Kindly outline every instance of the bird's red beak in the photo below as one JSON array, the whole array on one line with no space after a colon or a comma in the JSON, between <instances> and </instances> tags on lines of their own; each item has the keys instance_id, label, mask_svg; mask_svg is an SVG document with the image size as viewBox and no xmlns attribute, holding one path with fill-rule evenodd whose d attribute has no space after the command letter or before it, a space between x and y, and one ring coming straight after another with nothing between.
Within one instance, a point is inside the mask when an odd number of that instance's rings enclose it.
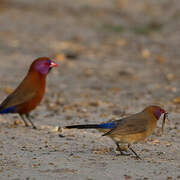
<instances>
[{"instance_id":1,"label":"bird's red beak","mask_svg":"<svg viewBox=\"0 0 180 180\"><path fill-rule=\"evenodd\" d=\"M54 63L56 62L51 61L51 63L49 67L51 68L54 67L58 67L58 64Z\"/></svg>"}]
</instances>

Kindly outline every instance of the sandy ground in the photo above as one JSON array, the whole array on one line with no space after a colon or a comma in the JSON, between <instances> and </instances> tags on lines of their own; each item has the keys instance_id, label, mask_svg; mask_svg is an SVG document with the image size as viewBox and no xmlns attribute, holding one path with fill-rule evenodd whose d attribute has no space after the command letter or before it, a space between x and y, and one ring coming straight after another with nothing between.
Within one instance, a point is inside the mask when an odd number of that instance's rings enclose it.
<instances>
[{"instance_id":1,"label":"sandy ground","mask_svg":"<svg viewBox=\"0 0 180 180\"><path fill-rule=\"evenodd\" d=\"M20 120L18 115L12 115L0 116L0 179L25 180L46 180L53 179L89 180L150 179L180 179L180 130L179 126L180 104L180 12L180 0L154 0L150 1L128 0L87 0L59 0L10 0L0 2L0 100L4 99L17 85L23 78L32 60L40 56L49 56L54 57L59 65L59 69L54 69L49 75L47 81L47 92L41 105L33 112L34 122L41 130L34 130L30 128L25 128L23 124L17 125L13 123ZM132 146L144 160L138 160L131 156L115 156L115 145L111 140L95 130L63 130L64 138L60 138L57 132L52 132L51 128L73 124L102 122L111 119L122 117L139 111L151 104L160 104L169 112L169 120L166 125L164 134L160 136L159 129L146 141Z\"/></svg>"}]
</instances>

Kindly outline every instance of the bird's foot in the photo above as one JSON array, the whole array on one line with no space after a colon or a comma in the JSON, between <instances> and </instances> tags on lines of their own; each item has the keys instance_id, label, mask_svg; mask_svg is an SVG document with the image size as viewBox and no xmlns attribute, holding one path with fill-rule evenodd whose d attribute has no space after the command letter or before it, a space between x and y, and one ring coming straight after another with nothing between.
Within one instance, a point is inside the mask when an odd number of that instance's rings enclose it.
<instances>
[{"instance_id":1,"label":"bird's foot","mask_svg":"<svg viewBox=\"0 0 180 180\"><path fill-rule=\"evenodd\" d=\"M127 156L133 155L132 154L125 151L121 151L120 154L120 155Z\"/></svg>"},{"instance_id":2,"label":"bird's foot","mask_svg":"<svg viewBox=\"0 0 180 180\"><path fill-rule=\"evenodd\" d=\"M25 125L26 127L30 127L29 126L26 122Z\"/></svg>"},{"instance_id":3,"label":"bird's foot","mask_svg":"<svg viewBox=\"0 0 180 180\"><path fill-rule=\"evenodd\" d=\"M118 153L116 153L116 156L128 156L132 155L132 154L125 151L118 151Z\"/></svg>"},{"instance_id":4,"label":"bird's foot","mask_svg":"<svg viewBox=\"0 0 180 180\"><path fill-rule=\"evenodd\" d=\"M59 134L60 139L61 138L64 138L66 136L62 134Z\"/></svg>"},{"instance_id":5,"label":"bird's foot","mask_svg":"<svg viewBox=\"0 0 180 180\"><path fill-rule=\"evenodd\" d=\"M29 113L27 117L31 119L35 119L35 116L30 114Z\"/></svg>"},{"instance_id":6,"label":"bird's foot","mask_svg":"<svg viewBox=\"0 0 180 180\"><path fill-rule=\"evenodd\" d=\"M129 148L133 153L136 157L137 159L142 160L140 156L129 146Z\"/></svg>"},{"instance_id":7,"label":"bird's foot","mask_svg":"<svg viewBox=\"0 0 180 180\"><path fill-rule=\"evenodd\" d=\"M34 127L32 128L37 130L37 127L35 125L31 126Z\"/></svg>"},{"instance_id":8,"label":"bird's foot","mask_svg":"<svg viewBox=\"0 0 180 180\"><path fill-rule=\"evenodd\" d=\"M137 154L135 158L139 160L142 160L142 158L138 155Z\"/></svg>"}]
</instances>

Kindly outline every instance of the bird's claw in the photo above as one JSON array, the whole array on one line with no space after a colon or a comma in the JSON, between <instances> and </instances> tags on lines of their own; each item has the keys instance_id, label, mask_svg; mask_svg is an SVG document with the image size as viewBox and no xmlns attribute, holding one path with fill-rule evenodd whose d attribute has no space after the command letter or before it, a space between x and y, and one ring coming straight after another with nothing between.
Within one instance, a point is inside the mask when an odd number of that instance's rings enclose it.
<instances>
[{"instance_id":1,"label":"bird's claw","mask_svg":"<svg viewBox=\"0 0 180 180\"><path fill-rule=\"evenodd\" d=\"M116 153L116 156L129 156L133 154L129 153L128 153L124 151L118 151L118 153Z\"/></svg>"},{"instance_id":2,"label":"bird's claw","mask_svg":"<svg viewBox=\"0 0 180 180\"><path fill-rule=\"evenodd\" d=\"M122 151L121 150L120 155L127 156L133 155L130 153L128 153L124 151Z\"/></svg>"},{"instance_id":3,"label":"bird's claw","mask_svg":"<svg viewBox=\"0 0 180 180\"><path fill-rule=\"evenodd\" d=\"M64 138L65 136L66 135L59 134L60 139L61 138Z\"/></svg>"},{"instance_id":4,"label":"bird's claw","mask_svg":"<svg viewBox=\"0 0 180 180\"><path fill-rule=\"evenodd\" d=\"M36 126L32 126L34 127L32 128L37 130L37 127Z\"/></svg>"}]
</instances>

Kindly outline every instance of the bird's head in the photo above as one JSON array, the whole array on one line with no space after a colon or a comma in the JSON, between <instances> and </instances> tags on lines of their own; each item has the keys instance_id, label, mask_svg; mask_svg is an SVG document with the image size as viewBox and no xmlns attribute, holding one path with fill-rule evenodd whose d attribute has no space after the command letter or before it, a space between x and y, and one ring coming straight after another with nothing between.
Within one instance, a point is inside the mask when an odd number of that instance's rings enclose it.
<instances>
[{"instance_id":1,"label":"bird's head","mask_svg":"<svg viewBox=\"0 0 180 180\"><path fill-rule=\"evenodd\" d=\"M160 107L158 106L149 106L145 108L144 111L151 113L157 118L157 121L161 116L161 115L165 113L166 111Z\"/></svg>"},{"instance_id":2,"label":"bird's head","mask_svg":"<svg viewBox=\"0 0 180 180\"><path fill-rule=\"evenodd\" d=\"M150 106L144 109L144 111L145 111L152 114L156 117L156 118L158 121L163 113L164 115L162 123L162 133L164 129L164 125L167 118L168 120L168 112L167 112L162 108L158 106Z\"/></svg>"},{"instance_id":3,"label":"bird's head","mask_svg":"<svg viewBox=\"0 0 180 180\"><path fill-rule=\"evenodd\" d=\"M157 119L158 121L159 119L160 118L162 114L166 113L166 111L162 108L158 106L152 105L153 106L149 106L143 110L153 114Z\"/></svg>"},{"instance_id":4,"label":"bird's head","mask_svg":"<svg viewBox=\"0 0 180 180\"><path fill-rule=\"evenodd\" d=\"M50 70L54 67L55 67L59 66L53 61L49 58L47 57L41 57L37 59L31 64L30 71L34 70L39 72L39 73L43 75L47 75Z\"/></svg>"}]
</instances>

